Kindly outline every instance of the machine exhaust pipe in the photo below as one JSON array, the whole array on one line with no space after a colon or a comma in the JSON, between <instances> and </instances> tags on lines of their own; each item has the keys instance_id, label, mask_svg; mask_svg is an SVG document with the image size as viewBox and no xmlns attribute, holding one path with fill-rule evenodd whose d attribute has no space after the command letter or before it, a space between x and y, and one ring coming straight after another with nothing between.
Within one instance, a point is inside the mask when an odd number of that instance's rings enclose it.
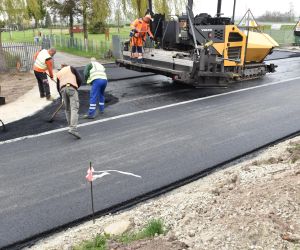
<instances>
[{"instance_id":1,"label":"machine exhaust pipe","mask_svg":"<svg viewBox=\"0 0 300 250\"><path fill-rule=\"evenodd\" d=\"M148 0L148 6L149 4L148 9L150 13L150 15L153 15L152 0Z\"/></svg>"},{"instance_id":2,"label":"machine exhaust pipe","mask_svg":"<svg viewBox=\"0 0 300 250\"><path fill-rule=\"evenodd\" d=\"M217 11L217 17L220 17L221 16L221 12L222 0L218 0Z\"/></svg>"},{"instance_id":3,"label":"machine exhaust pipe","mask_svg":"<svg viewBox=\"0 0 300 250\"><path fill-rule=\"evenodd\" d=\"M233 12L232 19L232 20L233 25L235 21L235 17L236 5L236 0L234 0Z\"/></svg>"}]
</instances>

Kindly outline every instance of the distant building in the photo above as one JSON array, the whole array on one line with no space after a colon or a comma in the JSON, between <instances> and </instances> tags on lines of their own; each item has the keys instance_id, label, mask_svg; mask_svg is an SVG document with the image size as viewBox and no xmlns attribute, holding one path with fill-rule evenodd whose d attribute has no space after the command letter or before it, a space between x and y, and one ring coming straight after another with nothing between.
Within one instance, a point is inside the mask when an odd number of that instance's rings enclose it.
<instances>
[{"instance_id":1,"label":"distant building","mask_svg":"<svg viewBox=\"0 0 300 250\"><path fill-rule=\"evenodd\" d=\"M75 33L79 33L83 32L83 27L80 25L74 25L72 30L74 34Z\"/></svg>"}]
</instances>

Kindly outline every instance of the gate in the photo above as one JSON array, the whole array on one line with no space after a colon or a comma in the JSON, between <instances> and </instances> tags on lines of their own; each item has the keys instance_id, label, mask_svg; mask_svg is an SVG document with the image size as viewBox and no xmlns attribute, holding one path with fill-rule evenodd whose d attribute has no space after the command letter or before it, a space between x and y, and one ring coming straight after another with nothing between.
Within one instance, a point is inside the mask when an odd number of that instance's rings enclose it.
<instances>
[{"instance_id":1,"label":"gate","mask_svg":"<svg viewBox=\"0 0 300 250\"><path fill-rule=\"evenodd\" d=\"M33 55L34 57L35 52L42 48L40 47L42 46L32 43L17 43L11 42L13 43L2 43L2 48L4 52L4 56L7 69L16 69L19 71L26 72L31 70L33 66L34 60Z\"/></svg>"}]
</instances>

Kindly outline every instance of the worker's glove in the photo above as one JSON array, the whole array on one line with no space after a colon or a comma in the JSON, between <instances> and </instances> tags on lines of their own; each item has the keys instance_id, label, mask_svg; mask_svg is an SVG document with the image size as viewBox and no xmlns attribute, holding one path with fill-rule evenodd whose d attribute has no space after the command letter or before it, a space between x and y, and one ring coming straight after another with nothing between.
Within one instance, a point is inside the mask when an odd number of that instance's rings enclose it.
<instances>
[{"instance_id":1,"label":"worker's glove","mask_svg":"<svg viewBox=\"0 0 300 250\"><path fill-rule=\"evenodd\" d=\"M154 37L150 36L150 40L153 41L155 40Z\"/></svg>"}]
</instances>

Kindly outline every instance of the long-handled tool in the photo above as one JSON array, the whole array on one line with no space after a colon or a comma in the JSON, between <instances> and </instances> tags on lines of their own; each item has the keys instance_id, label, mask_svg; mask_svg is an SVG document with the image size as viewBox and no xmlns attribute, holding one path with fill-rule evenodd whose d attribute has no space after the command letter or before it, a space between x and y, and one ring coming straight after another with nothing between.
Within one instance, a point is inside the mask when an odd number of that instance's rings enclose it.
<instances>
[{"instance_id":1,"label":"long-handled tool","mask_svg":"<svg viewBox=\"0 0 300 250\"><path fill-rule=\"evenodd\" d=\"M51 117L48 121L50 123L52 123L57 113L60 111L64 104L63 99L60 104L54 112ZM52 81L53 81L57 84L58 84L57 81L56 82L53 78ZM62 100L62 98L61 93L59 91L59 94ZM51 77L46 73L49 78Z\"/></svg>"},{"instance_id":2,"label":"long-handled tool","mask_svg":"<svg viewBox=\"0 0 300 250\"><path fill-rule=\"evenodd\" d=\"M0 122L0 126L2 123L2 130L5 131L6 131L6 128L4 123L1 119Z\"/></svg>"},{"instance_id":3,"label":"long-handled tool","mask_svg":"<svg viewBox=\"0 0 300 250\"><path fill-rule=\"evenodd\" d=\"M52 123L54 119L54 118L59 111L60 111L64 104L63 99L60 104L54 112L51 117L48 121L50 123Z\"/></svg>"}]
</instances>

